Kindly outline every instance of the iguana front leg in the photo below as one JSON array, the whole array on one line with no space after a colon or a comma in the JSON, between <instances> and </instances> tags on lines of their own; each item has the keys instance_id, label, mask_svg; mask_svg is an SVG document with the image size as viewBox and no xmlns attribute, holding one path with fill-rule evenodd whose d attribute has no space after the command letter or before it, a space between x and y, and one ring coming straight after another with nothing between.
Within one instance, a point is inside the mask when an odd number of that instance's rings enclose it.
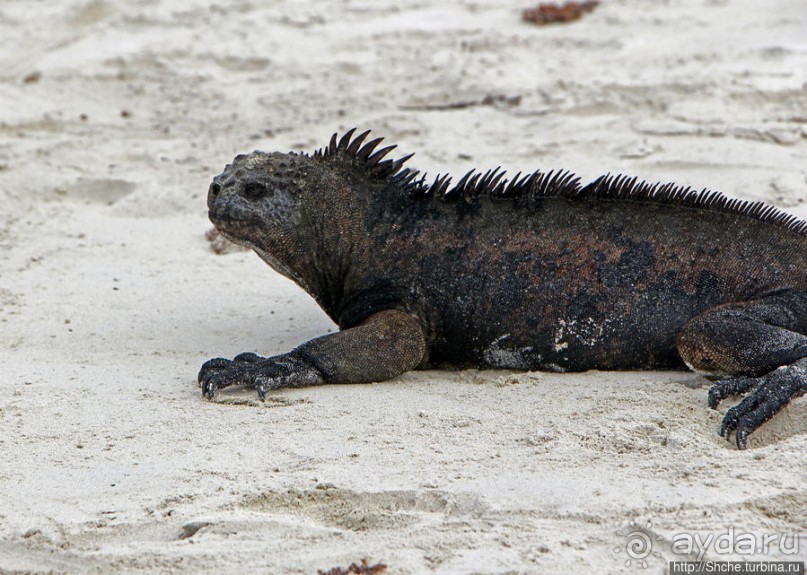
<instances>
[{"instance_id":1,"label":"iguana front leg","mask_svg":"<svg viewBox=\"0 0 807 575\"><path fill-rule=\"evenodd\" d=\"M729 439L733 432L739 449L747 448L748 436L795 398L807 392L807 292L795 290L781 293L746 302L723 305L703 313L689 322L678 337L678 350L684 360L696 370L726 378L715 383L709 393L709 406L715 409L725 397L748 393L747 397L739 404L728 410L724 417L719 434Z\"/></svg>"},{"instance_id":2,"label":"iguana front leg","mask_svg":"<svg viewBox=\"0 0 807 575\"><path fill-rule=\"evenodd\" d=\"M426 349L426 342L420 322L416 316L399 310L386 310L374 314L356 327L311 340L288 353L266 358L250 353L241 354L233 359L215 358L208 361L202 366L198 378L204 396L211 400L219 389L233 385L253 385L263 400L266 391L288 387L300 387L333 383L365 383L390 379L417 366L423 359Z\"/></svg>"}]
</instances>

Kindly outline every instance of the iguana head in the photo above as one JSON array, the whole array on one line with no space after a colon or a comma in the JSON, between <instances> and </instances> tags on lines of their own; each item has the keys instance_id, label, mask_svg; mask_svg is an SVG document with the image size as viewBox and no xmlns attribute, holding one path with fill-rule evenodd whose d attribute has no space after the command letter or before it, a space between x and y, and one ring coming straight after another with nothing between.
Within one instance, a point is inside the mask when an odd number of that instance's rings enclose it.
<instances>
[{"instance_id":1,"label":"iguana head","mask_svg":"<svg viewBox=\"0 0 807 575\"><path fill-rule=\"evenodd\" d=\"M382 138L378 138L362 146L369 130L352 139L354 130L350 130L338 141L334 135L329 146L310 154L254 152L237 156L211 183L208 194L209 218L226 238L256 250L265 259L265 252L287 255L296 239L302 239L312 249L312 236L326 231L324 227L332 228L349 219L346 214L350 200L340 196L346 189L363 188L354 184L361 179L382 184L397 172L409 156L396 161L381 159L396 146L375 150ZM416 171L405 180L411 182ZM335 206L339 213L333 214Z\"/></svg>"},{"instance_id":2,"label":"iguana head","mask_svg":"<svg viewBox=\"0 0 807 575\"><path fill-rule=\"evenodd\" d=\"M235 242L251 245L257 232L263 234L276 228L284 228L293 223L298 211L299 180L305 177L303 167L299 165L302 158L293 154L255 152L237 156L232 163L227 165L222 173L214 177L208 192L209 217L219 230Z\"/></svg>"},{"instance_id":3,"label":"iguana head","mask_svg":"<svg viewBox=\"0 0 807 575\"><path fill-rule=\"evenodd\" d=\"M364 143L369 131L353 137L354 130L350 130L339 139L335 133L328 146L311 153L266 153L258 151L237 157L211 182L207 200L210 219L225 238L252 249L276 270L299 284L317 299L326 311L336 309L339 298L337 286L342 285L349 270L356 269L356 254L369 251L366 224L372 199L393 183L404 189L414 178L417 171L401 170L401 166L410 156L393 161L383 159L395 146L390 146L377 150L381 137Z\"/></svg>"},{"instance_id":4,"label":"iguana head","mask_svg":"<svg viewBox=\"0 0 807 575\"><path fill-rule=\"evenodd\" d=\"M208 192L209 218L224 236L234 242L252 248L281 273L299 281L299 276L290 269L290 258L299 247L295 245L302 216L302 205L305 195L304 186L310 185L311 157L291 153L267 153L256 151L250 154L239 155L218 175L214 177Z\"/></svg>"},{"instance_id":5,"label":"iguana head","mask_svg":"<svg viewBox=\"0 0 807 575\"><path fill-rule=\"evenodd\" d=\"M334 190L350 186L358 175L382 181L394 175L411 155L395 161L383 159L395 146L375 150L383 138L378 138L362 145L370 130L353 138L355 128L344 134L339 141L334 133L329 145L311 154L254 152L237 156L211 183L208 195L209 218L228 239L255 248L255 239L278 233L289 233L300 222L302 205L308 197L321 210L326 209ZM407 176L404 182L410 182L418 171L405 171Z\"/></svg>"}]
</instances>

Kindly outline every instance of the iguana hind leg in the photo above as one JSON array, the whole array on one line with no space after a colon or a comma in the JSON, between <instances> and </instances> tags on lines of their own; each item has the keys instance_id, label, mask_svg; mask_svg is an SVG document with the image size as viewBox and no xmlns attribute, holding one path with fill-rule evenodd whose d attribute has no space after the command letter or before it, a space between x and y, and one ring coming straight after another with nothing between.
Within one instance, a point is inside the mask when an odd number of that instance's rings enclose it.
<instances>
[{"instance_id":1,"label":"iguana hind leg","mask_svg":"<svg viewBox=\"0 0 807 575\"><path fill-rule=\"evenodd\" d=\"M728 439L734 433L738 448L746 448L749 434L771 418L794 398L807 393L807 292L793 290L782 292L746 302L726 304L707 311L688 322L678 337L677 345L680 355L689 366L698 371L725 378L715 383L709 393L709 405L716 409L721 400L732 395L749 394L740 404L728 410L721 425L720 434Z\"/></svg>"}]
</instances>

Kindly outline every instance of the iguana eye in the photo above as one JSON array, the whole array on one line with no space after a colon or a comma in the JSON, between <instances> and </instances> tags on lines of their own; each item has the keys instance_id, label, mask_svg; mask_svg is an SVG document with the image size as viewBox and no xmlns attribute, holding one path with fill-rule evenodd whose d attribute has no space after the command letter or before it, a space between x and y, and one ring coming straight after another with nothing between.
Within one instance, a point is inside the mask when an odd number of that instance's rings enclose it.
<instances>
[{"instance_id":1,"label":"iguana eye","mask_svg":"<svg viewBox=\"0 0 807 575\"><path fill-rule=\"evenodd\" d=\"M251 182L246 184L243 188L243 195L248 198L253 200L258 199L264 196L267 192L266 187L262 184L255 182Z\"/></svg>"}]
</instances>

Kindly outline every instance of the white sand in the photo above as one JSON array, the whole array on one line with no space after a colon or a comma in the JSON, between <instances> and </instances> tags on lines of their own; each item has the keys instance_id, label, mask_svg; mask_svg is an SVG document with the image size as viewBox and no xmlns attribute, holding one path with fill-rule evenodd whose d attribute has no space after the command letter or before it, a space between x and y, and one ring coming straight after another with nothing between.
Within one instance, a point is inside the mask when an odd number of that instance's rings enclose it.
<instances>
[{"instance_id":1,"label":"white sand","mask_svg":"<svg viewBox=\"0 0 807 575\"><path fill-rule=\"evenodd\" d=\"M320 0L214 4L200 1L4 0L0 5L0 573L310 573L364 559L388 564L387 573L479 573L642 572L639 564L626 568L626 536L634 520L655 541L647 572L660 573L669 560L687 558L670 547L683 534L801 534L799 556L807 555L807 399L798 400L755 435L745 453L716 436L721 414L706 407L707 381L690 373L511 374L507 372L418 372L383 384L284 391L260 406L245 392L227 394L228 405L203 401L194 379L203 360L250 350L272 355L334 328L313 300L247 252L214 256L205 240L207 182L239 151L319 148L336 129L373 128L430 173L502 165L513 171L564 166L588 180L605 172L625 172L772 203L807 217L807 9L803 0L605 1L597 11L572 24L539 28L519 21L525 3L481 0L454 3ZM440 109L490 96L497 104ZM210 523L188 538L177 538L193 522ZM792 558L774 548L756 559ZM728 558L712 546L705 558Z\"/></svg>"}]
</instances>

